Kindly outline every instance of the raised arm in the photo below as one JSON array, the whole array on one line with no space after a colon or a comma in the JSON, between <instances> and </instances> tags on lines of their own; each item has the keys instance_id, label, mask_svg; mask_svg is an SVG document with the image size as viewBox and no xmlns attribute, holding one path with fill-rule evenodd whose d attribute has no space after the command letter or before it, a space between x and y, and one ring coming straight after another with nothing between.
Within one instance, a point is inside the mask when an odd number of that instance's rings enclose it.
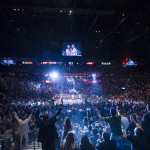
<instances>
[{"instance_id":1,"label":"raised arm","mask_svg":"<svg viewBox=\"0 0 150 150\"><path fill-rule=\"evenodd\" d=\"M118 105L116 108L118 115L122 116L121 115L121 114L119 110L119 109Z\"/></svg>"},{"instance_id":2,"label":"raised arm","mask_svg":"<svg viewBox=\"0 0 150 150\"><path fill-rule=\"evenodd\" d=\"M97 113L100 118L100 119L105 120L105 118L103 118L98 110L99 109L96 109Z\"/></svg>"},{"instance_id":3,"label":"raised arm","mask_svg":"<svg viewBox=\"0 0 150 150\"><path fill-rule=\"evenodd\" d=\"M12 113L17 121L18 123L19 124L20 124L22 120L18 118L18 117L15 112L12 112Z\"/></svg>"},{"instance_id":4,"label":"raised arm","mask_svg":"<svg viewBox=\"0 0 150 150\"><path fill-rule=\"evenodd\" d=\"M35 114L35 119L38 120L39 120L40 109L39 106Z\"/></svg>"},{"instance_id":5,"label":"raised arm","mask_svg":"<svg viewBox=\"0 0 150 150\"><path fill-rule=\"evenodd\" d=\"M56 122L58 118L59 114L60 115L62 108L62 104L61 104L57 112L53 118L53 121Z\"/></svg>"},{"instance_id":6,"label":"raised arm","mask_svg":"<svg viewBox=\"0 0 150 150\"><path fill-rule=\"evenodd\" d=\"M125 125L122 123L121 122L123 129L123 134L125 137L126 139L127 137L127 133L126 132Z\"/></svg>"},{"instance_id":7,"label":"raised arm","mask_svg":"<svg viewBox=\"0 0 150 150\"><path fill-rule=\"evenodd\" d=\"M135 120L132 114L132 120L135 124L137 126L140 128L142 128L140 124L137 122Z\"/></svg>"},{"instance_id":8,"label":"raised arm","mask_svg":"<svg viewBox=\"0 0 150 150\"><path fill-rule=\"evenodd\" d=\"M26 118L26 122L29 122L31 119L32 115L34 111L34 108L33 110L32 108L31 113L27 119Z\"/></svg>"}]
</instances>

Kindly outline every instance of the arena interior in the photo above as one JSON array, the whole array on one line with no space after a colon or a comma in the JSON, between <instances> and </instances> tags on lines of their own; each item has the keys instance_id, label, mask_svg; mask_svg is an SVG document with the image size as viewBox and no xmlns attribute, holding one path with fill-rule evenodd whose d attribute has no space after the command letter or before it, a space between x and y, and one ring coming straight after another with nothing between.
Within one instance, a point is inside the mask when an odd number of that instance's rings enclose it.
<instances>
[{"instance_id":1,"label":"arena interior","mask_svg":"<svg viewBox=\"0 0 150 150\"><path fill-rule=\"evenodd\" d=\"M146 0L117 0L115 1L107 0L10 0L0 1L0 150L150 150L150 46L150 2Z\"/></svg>"}]
</instances>

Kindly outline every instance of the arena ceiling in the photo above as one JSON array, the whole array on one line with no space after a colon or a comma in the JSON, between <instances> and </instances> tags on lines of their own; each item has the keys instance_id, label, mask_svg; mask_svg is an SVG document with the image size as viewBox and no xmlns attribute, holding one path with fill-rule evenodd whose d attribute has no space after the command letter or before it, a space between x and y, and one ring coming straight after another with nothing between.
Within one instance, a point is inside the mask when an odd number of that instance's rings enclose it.
<instances>
[{"instance_id":1,"label":"arena ceiling","mask_svg":"<svg viewBox=\"0 0 150 150\"><path fill-rule=\"evenodd\" d=\"M108 59L125 57L131 55L140 58L150 58L150 20L149 22L150 14L150 3L146 0L141 1L139 0L90 0L0 0L0 42L1 56L13 56L36 57L40 57L45 51L52 57L57 57L61 56L61 41L81 41L83 44L83 54L88 60L105 58Z\"/></svg>"}]
</instances>

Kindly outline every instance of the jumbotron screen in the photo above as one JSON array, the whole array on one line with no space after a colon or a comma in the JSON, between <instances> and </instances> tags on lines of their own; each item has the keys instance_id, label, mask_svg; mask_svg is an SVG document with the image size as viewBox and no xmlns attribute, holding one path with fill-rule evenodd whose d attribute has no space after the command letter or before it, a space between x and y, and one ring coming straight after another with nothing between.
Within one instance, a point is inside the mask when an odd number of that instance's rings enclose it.
<instances>
[{"instance_id":1,"label":"jumbotron screen","mask_svg":"<svg viewBox=\"0 0 150 150\"><path fill-rule=\"evenodd\" d=\"M132 60L132 59L128 57L124 60L126 61L122 61L124 62L122 63L124 67L135 66L137 65L137 62Z\"/></svg>"},{"instance_id":2,"label":"jumbotron screen","mask_svg":"<svg viewBox=\"0 0 150 150\"><path fill-rule=\"evenodd\" d=\"M76 43L68 42L63 42L62 45L62 56L82 56L82 50L81 43L77 43L76 41Z\"/></svg>"}]
</instances>

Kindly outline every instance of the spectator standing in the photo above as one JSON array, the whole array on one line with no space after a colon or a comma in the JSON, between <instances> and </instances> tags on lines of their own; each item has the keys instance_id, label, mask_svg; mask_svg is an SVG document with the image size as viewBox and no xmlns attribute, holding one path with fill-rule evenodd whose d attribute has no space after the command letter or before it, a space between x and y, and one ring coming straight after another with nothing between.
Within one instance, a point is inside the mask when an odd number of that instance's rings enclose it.
<instances>
[{"instance_id":1,"label":"spectator standing","mask_svg":"<svg viewBox=\"0 0 150 150\"><path fill-rule=\"evenodd\" d=\"M22 145L23 136L25 139L25 146L28 147L28 139L29 125L28 124L31 119L32 115L33 111L34 113L34 108L33 110L32 108L31 113L27 119L23 118L23 119L18 118L18 117L15 113L14 111L13 113L16 120L17 120L18 126L16 133L17 134L20 136L20 145Z\"/></svg>"},{"instance_id":2,"label":"spectator standing","mask_svg":"<svg viewBox=\"0 0 150 150\"><path fill-rule=\"evenodd\" d=\"M98 150L116 150L116 143L112 138L110 141L110 134L106 132L105 133L104 131L103 136L104 141L100 142L98 146L95 148Z\"/></svg>"},{"instance_id":3,"label":"spectator standing","mask_svg":"<svg viewBox=\"0 0 150 150\"><path fill-rule=\"evenodd\" d=\"M72 126L70 118L66 118L64 126L64 130L63 139L64 141L64 139L68 133L68 132L72 130Z\"/></svg>"},{"instance_id":4,"label":"spectator standing","mask_svg":"<svg viewBox=\"0 0 150 150\"><path fill-rule=\"evenodd\" d=\"M2 141L3 139L3 149L6 150L12 150L13 148L13 137L11 133L10 134L11 130L6 128L5 132L3 132L5 133L1 135Z\"/></svg>"},{"instance_id":5,"label":"spectator standing","mask_svg":"<svg viewBox=\"0 0 150 150\"><path fill-rule=\"evenodd\" d=\"M98 130L96 128L92 130L93 134L90 138L90 140L95 147L99 138L98 135Z\"/></svg>"},{"instance_id":6,"label":"spectator standing","mask_svg":"<svg viewBox=\"0 0 150 150\"><path fill-rule=\"evenodd\" d=\"M77 147L74 135L73 133L69 132L66 137L64 141L61 143L60 150L77 150Z\"/></svg>"},{"instance_id":7,"label":"spectator standing","mask_svg":"<svg viewBox=\"0 0 150 150\"><path fill-rule=\"evenodd\" d=\"M87 135L82 135L80 143L80 147L79 150L95 150L95 149L94 145L90 142Z\"/></svg>"},{"instance_id":8,"label":"spectator standing","mask_svg":"<svg viewBox=\"0 0 150 150\"><path fill-rule=\"evenodd\" d=\"M109 123L111 130L111 138L112 138L116 141L118 149L120 150L124 150L123 139L123 134L121 128L121 117L120 115L116 115L116 110L114 107L110 109L110 113L111 115L112 116L103 118L97 109L98 117L99 115L100 119L102 119L104 121Z\"/></svg>"},{"instance_id":9,"label":"spectator standing","mask_svg":"<svg viewBox=\"0 0 150 150\"><path fill-rule=\"evenodd\" d=\"M144 115L142 119L142 124L141 125L144 131L144 133L147 137L149 140L150 142L150 104L148 104L147 107L147 113L145 114Z\"/></svg>"},{"instance_id":10,"label":"spectator standing","mask_svg":"<svg viewBox=\"0 0 150 150\"><path fill-rule=\"evenodd\" d=\"M55 150L55 141L58 137L58 134L56 130L55 124L59 115L60 115L62 107L62 105L60 105L60 107L58 111L57 112L54 117L50 118L49 118L47 113L46 112L43 116L43 119L39 119L39 115L40 111L39 108L36 113L36 120L38 121L36 121L39 128L38 138L38 142L41 142L42 144L42 150Z\"/></svg>"},{"instance_id":11,"label":"spectator standing","mask_svg":"<svg viewBox=\"0 0 150 150\"><path fill-rule=\"evenodd\" d=\"M147 137L145 136L143 130L140 128L139 127L135 129L135 135L130 135L128 136L125 131L125 126L123 131L124 135L127 139L129 141L132 143L131 148L131 150L149 150L150 148L150 144Z\"/></svg>"}]
</instances>

